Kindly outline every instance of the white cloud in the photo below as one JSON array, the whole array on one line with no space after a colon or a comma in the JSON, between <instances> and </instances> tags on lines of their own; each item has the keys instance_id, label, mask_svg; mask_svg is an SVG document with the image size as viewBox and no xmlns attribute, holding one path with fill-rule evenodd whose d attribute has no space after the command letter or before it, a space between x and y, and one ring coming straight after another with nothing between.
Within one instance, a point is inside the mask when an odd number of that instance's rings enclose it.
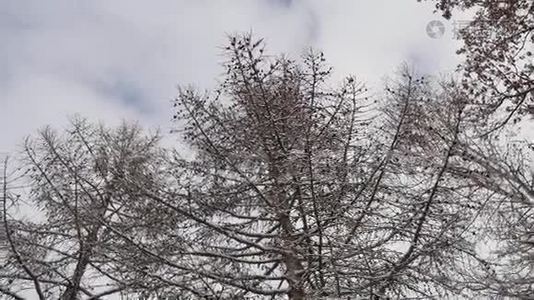
<instances>
[{"instance_id":1,"label":"white cloud","mask_svg":"<svg viewBox=\"0 0 534 300\"><path fill-rule=\"evenodd\" d=\"M218 64L223 60L218 47L225 43L225 34L251 31L258 36L265 37L272 52L283 51L297 56L305 47L313 46L323 50L336 71L336 78L352 73L375 85L382 76L392 72L403 61L414 62L423 71L452 68L455 60L454 50L458 46L449 35L437 40L430 39L425 32L426 22L439 17L431 14L432 7L412 0L306 1L277 0L265 1L133 1L129 0L99 1L36 1L3 1L0 7L0 124L3 129L0 140L0 151L10 150L25 135L46 124L64 124L69 114L77 112L89 117L111 122L125 118L136 119L147 126L160 126L165 130L172 126L170 101L175 93L176 84L194 84L201 88L213 87L216 77L223 71Z\"/></svg>"}]
</instances>

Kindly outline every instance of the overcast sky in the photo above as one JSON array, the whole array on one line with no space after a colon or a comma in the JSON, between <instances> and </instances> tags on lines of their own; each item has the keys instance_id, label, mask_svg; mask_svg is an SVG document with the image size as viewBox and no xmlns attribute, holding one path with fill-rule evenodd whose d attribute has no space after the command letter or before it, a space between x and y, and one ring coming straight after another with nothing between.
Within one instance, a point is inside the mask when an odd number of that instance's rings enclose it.
<instances>
[{"instance_id":1,"label":"overcast sky","mask_svg":"<svg viewBox=\"0 0 534 300\"><path fill-rule=\"evenodd\" d=\"M222 73L220 47L224 45L227 33L251 32L267 41L270 52L285 52L295 57L310 46L322 50L335 70L335 79L352 73L367 82L372 89L379 90L381 78L391 73L403 62L407 62L422 72L438 73L452 70L458 62L455 52L459 45L452 35L453 24L442 21L439 15L432 14L432 4L422 4L414 0L395 0L299 1L295 0L231 1L200 0L180 1L84 0L44 1L0 0L0 151L13 151L21 142L23 137L48 124L60 127L75 113L112 124L124 119L137 120L148 128L160 128L165 132L170 129L172 112L170 100L174 97L177 85L193 84L203 90L214 86L216 77ZM431 39L426 32L427 23L438 18L445 24L445 35L438 39Z\"/></svg>"}]
</instances>

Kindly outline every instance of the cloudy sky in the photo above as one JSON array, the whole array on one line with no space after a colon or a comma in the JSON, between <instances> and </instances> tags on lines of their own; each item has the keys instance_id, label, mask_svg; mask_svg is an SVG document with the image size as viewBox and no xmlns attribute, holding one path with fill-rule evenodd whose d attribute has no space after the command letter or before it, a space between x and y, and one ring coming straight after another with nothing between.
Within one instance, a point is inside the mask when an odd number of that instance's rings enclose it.
<instances>
[{"instance_id":1,"label":"cloudy sky","mask_svg":"<svg viewBox=\"0 0 534 300\"><path fill-rule=\"evenodd\" d=\"M249 32L265 39L271 52L284 52L296 57L309 46L322 50L335 69L336 79L352 73L366 82L378 93L382 78L390 74L403 62L408 62L421 72L446 72L452 70L459 60L454 53L460 44L452 37L453 23L443 22L446 30L444 36L434 40L426 34L427 23L441 17L432 13L432 4L422 4L414 0L331 0L327 1L271 0L233 0L223 1L193 0L187 1L77 0L0 0L0 152L12 151L20 144L23 137L48 124L61 128L74 113L112 124L125 119L137 120L147 128L160 128L166 133L172 126L170 101L176 93L176 86L193 84L202 89L212 88L222 71L220 47L224 45L227 34Z\"/></svg>"}]
</instances>

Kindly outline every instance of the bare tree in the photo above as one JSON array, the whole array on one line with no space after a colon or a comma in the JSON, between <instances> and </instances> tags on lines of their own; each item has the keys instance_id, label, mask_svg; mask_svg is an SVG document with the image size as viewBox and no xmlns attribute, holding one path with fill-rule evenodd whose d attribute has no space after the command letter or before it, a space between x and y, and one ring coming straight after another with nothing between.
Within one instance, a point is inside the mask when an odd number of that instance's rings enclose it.
<instances>
[{"instance_id":1,"label":"bare tree","mask_svg":"<svg viewBox=\"0 0 534 300\"><path fill-rule=\"evenodd\" d=\"M1 217L2 223L0 231L0 262L2 270L10 266L6 252L13 249L11 233L9 230L8 219L8 208L13 200L9 192L8 187L9 176L8 175L8 164L9 156L6 156L2 163L2 175L0 182L2 186L1 203L1 210L2 214ZM9 286L12 280L3 278L0 278L0 297L4 300L4 296L13 299L25 299L20 296ZM34 287L39 288L38 282Z\"/></svg>"},{"instance_id":2,"label":"bare tree","mask_svg":"<svg viewBox=\"0 0 534 300\"><path fill-rule=\"evenodd\" d=\"M510 121L517 122L525 115L534 113L534 67L533 63L534 43L534 3L530 0L489 0L485 1L473 0L433 0L436 4L436 9L443 11L443 16L450 19L455 9L471 9L475 11L474 19L465 26L458 26L464 45L458 52L465 55L466 60L459 66L464 76L463 88L471 94L472 103L478 107L479 119L489 124L486 132L500 128ZM497 120L491 118L495 111L499 112Z\"/></svg>"},{"instance_id":3,"label":"bare tree","mask_svg":"<svg viewBox=\"0 0 534 300\"><path fill-rule=\"evenodd\" d=\"M480 189L484 189L491 193L480 216L481 221L478 225L478 232L483 235L482 251L476 255L476 262L465 273L470 284L470 288L486 295L495 295L528 299L533 293L532 286L534 282L533 257L534 250L533 237L534 219L532 213L534 206L534 197L532 165L532 148L527 142L519 140L514 142L509 138L501 136L498 140L494 134L493 138L481 140L477 143L466 143L461 145L462 150L460 156L463 161L461 165L455 166L454 172L477 185Z\"/></svg>"},{"instance_id":4,"label":"bare tree","mask_svg":"<svg viewBox=\"0 0 534 300\"><path fill-rule=\"evenodd\" d=\"M481 134L472 95L453 81L438 82L419 77L405 67L387 86L386 94L377 102L367 96L365 86L350 76L334 88L329 81L330 71L321 52L309 51L300 61L266 55L262 41L247 35L230 38L226 53L224 80L213 94L201 94L191 88L180 90L175 102L177 123L190 153L168 151L158 146L159 135L144 135L137 126L123 125L114 130L76 119L63 135L45 128L36 139L26 140L22 162L30 192L21 197L41 212L41 218L29 220L8 214L8 186L4 175L3 200L8 259L0 274L3 294L16 299L29 289L39 298L98 299L117 293L144 299L177 296L188 299L305 299L325 297L358 297L378 299L417 297L429 298L480 294L526 296L530 291L532 183L522 149L506 149L493 138L496 133ZM486 240L505 241L499 256L482 256L476 248Z\"/></svg>"},{"instance_id":5,"label":"bare tree","mask_svg":"<svg viewBox=\"0 0 534 300\"><path fill-rule=\"evenodd\" d=\"M452 271L448 275L448 283L467 296L512 297L527 299L532 296L532 250L532 230L534 223L531 212L533 201L532 149L530 143L508 134L504 130L483 134L486 130L478 126L478 118L469 115L469 96L453 81L443 83L439 88L439 94L428 94L420 98L422 102L414 105L417 118L410 118L415 126L408 129L409 139L409 148L403 151L411 158L404 161L420 169L423 164L413 159L428 158L444 150L443 146L433 144L447 139L443 129L452 127L440 123L447 120L446 116L458 109L456 99L464 103L465 116L452 150L448 165L442 176L443 188L449 187L450 191L446 200L448 207L442 207L442 211L451 213L451 205L459 208L455 218L462 218L453 237L457 242L452 244L458 255L445 264ZM422 156L413 153L413 148L425 151ZM415 173L422 174L419 169Z\"/></svg>"},{"instance_id":6,"label":"bare tree","mask_svg":"<svg viewBox=\"0 0 534 300\"><path fill-rule=\"evenodd\" d=\"M469 182L462 175L455 172L456 167L465 163L459 156L462 151L462 145L473 142L472 132L476 125L468 109L469 97L450 80L440 81L416 76L405 68L401 72L401 78L387 88L390 97L386 98L385 113L387 117L384 125L390 127L386 132L392 132L391 128L400 123L398 143L389 172L391 177L389 190L394 192L394 201L411 207L412 211L406 210L414 218L406 224L411 229L405 234L410 238L408 247L399 261L409 261L410 256L415 260L404 274L412 274L413 278L403 277L400 284L412 281L418 295L428 298L453 294L469 296L463 276L464 264L475 261L476 247L480 240L476 226L490 194L476 182ZM394 296L407 297L400 293ZM403 114L397 112L403 110Z\"/></svg>"},{"instance_id":7,"label":"bare tree","mask_svg":"<svg viewBox=\"0 0 534 300\"><path fill-rule=\"evenodd\" d=\"M137 126L123 125L115 129L92 125L77 118L63 136L48 128L41 131L38 138L28 138L25 143L22 163L27 175L26 180L30 190L24 196L33 209L39 212L30 220L23 218L8 220L5 204L6 189L4 185L4 225L10 247L8 262L0 272L1 280L21 291L32 290L39 299L78 299L83 295L89 299L99 299L127 288L134 289L138 284L146 289L142 282L136 282L121 272L121 267L125 264L128 253L120 249L123 236L143 236L152 228L160 226L157 221L143 218L146 200L140 192L127 184L128 177L141 177L146 188L155 184L157 162L162 156L156 148L158 136L145 137Z\"/></svg>"},{"instance_id":8,"label":"bare tree","mask_svg":"<svg viewBox=\"0 0 534 300\"><path fill-rule=\"evenodd\" d=\"M525 299L532 297L533 272L532 265L532 230L534 223L532 213L532 141L523 140L521 136L511 137L509 133L517 130L516 124L524 115L534 113L534 68L533 64L534 24L534 4L531 0L493 1L452 0L448 1L436 1L436 9L443 11L445 18L450 18L455 9L472 9L476 12L474 18L460 33L465 46L458 52L466 55L466 62L460 66L464 76L462 87L469 95L473 120L485 126L483 130L473 130L473 136L482 136L482 139L467 140L460 144L462 164L454 167L456 173L492 194L483 212L480 230L487 245L486 256L478 255L471 269L463 274L469 274L465 280L473 283L471 288L481 293Z\"/></svg>"},{"instance_id":9,"label":"bare tree","mask_svg":"<svg viewBox=\"0 0 534 300\"><path fill-rule=\"evenodd\" d=\"M418 296L428 297L461 291L443 265L463 258L473 245L463 234L478 207L466 208L461 202L471 197L467 188L447 172L464 126L463 99L452 97L447 110L442 110L434 96L430 102L419 98L431 94L428 84L408 73L393 87L384 117L376 118L376 106L365 95L365 88L350 76L338 89L328 88L327 79L330 72L321 53L311 52L304 56L302 65L288 59L266 56L262 42L246 37L231 37L227 50L226 77L214 96L202 95L190 89L181 90L176 100L177 118L183 125L183 137L195 154L193 159L181 159L177 153L171 163L175 189L147 192L155 202L166 206L178 216L188 219L186 233L181 235L180 245L159 260L166 267L151 273L167 283L170 292L185 277L174 274L188 274L187 283L199 295L224 299L250 297L302 299L325 296L331 297L356 296L380 298Z\"/></svg>"}]
</instances>

